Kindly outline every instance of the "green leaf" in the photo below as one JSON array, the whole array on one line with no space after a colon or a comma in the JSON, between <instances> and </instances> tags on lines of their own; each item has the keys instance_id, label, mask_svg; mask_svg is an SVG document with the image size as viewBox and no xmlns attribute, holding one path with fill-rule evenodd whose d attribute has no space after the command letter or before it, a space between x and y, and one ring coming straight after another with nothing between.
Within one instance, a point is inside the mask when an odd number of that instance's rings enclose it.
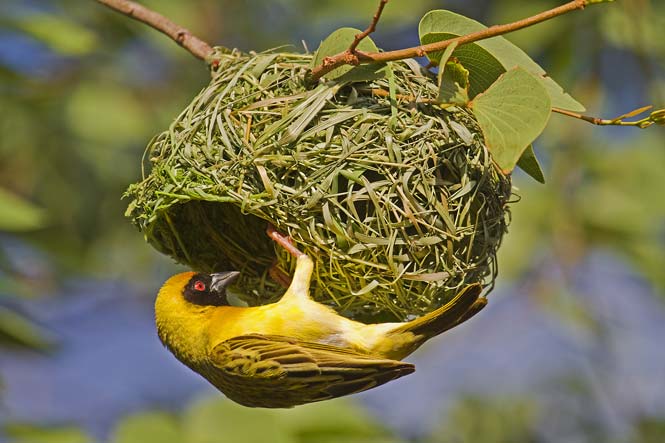
<instances>
[{"instance_id":1,"label":"green leaf","mask_svg":"<svg viewBox=\"0 0 665 443\"><path fill-rule=\"evenodd\" d=\"M53 50L66 55L72 55L74 56L87 54L96 49L98 40L95 34L73 21L55 15L38 13L27 15L15 23L15 26L27 34L49 46Z\"/></svg>"},{"instance_id":2,"label":"green leaf","mask_svg":"<svg viewBox=\"0 0 665 443\"><path fill-rule=\"evenodd\" d=\"M8 343L32 349L43 350L51 349L55 343L55 338L48 332L13 310L0 306L0 343Z\"/></svg>"},{"instance_id":3,"label":"green leaf","mask_svg":"<svg viewBox=\"0 0 665 443\"><path fill-rule=\"evenodd\" d=\"M93 443L93 438L79 428L67 426L68 427L56 427L36 426L31 424L15 423L9 423L4 426L4 431L9 438L11 443Z\"/></svg>"},{"instance_id":4,"label":"green leaf","mask_svg":"<svg viewBox=\"0 0 665 443\"><path fill-rule=\"evenodd\" d=\"M522 50L503 37L499 36L460 46L452 53L470 72L470 86L469 90L471 98L485 90L504 72L513 68L519 66L537 76L546 88L551 98L552 106L577 112L583 112L585 108L561 88L555 81L548 77L545 71ZM483 24L461 15L445 10L434 10L426 14L421 20L419 26L420 39L422 44L428 44L481 31L488 28ZM442 54L441 50L428 55L431 61L437 62Z\"/></svg>"},{"instance_id":5,"label":"green leaf","mask_svg":"<svg viewBox=\"0 0 665 443\"><path fill-rule=\"evenodd\" d=\"M455 59L469 70L469 94L471 98L484 91L502 74L506 71L502 64L491 54L476 43L471 43L457 47L454 51L452 55ZM454 34L442 33L429 33L421 39L422 44L427 44L458 37ZM431 58L439 63L438 57ZM435 55L439 55L438 51Z\"/></svg>"},{"instance_id":6,"label":"green leaf","mask_svg":"<svg viewBox=\"0 0 665 443\"><path fill-rule=\"evenodd\" d=\"M545 179L544 174L540 165L535 155L532 145L529 145L523 153L517 162L517 166L530 176L540 183L545 184Z\"/></svg>"},{"instance_id":7,"label":"green leaf","mask_svg":"<svg viewBox=\"0 0 665 443\"><path fill-rule=\"evenodd\" d=\"M447 46L443 52L438 62L439 65L445 65L450 59L458 44L457 42L453 42Z\"/></svg>"},{"instance_id":8,"label":"green leaf","mask_svg":"<svg viewBox=\"0 0 665 443\"><path fill-rule=\"evenodd\" d=\"M517 67L503 74L487 91L476 96L469 106L474 113L482 130L486 144L496 162L504 173L509 173L515 166L524 151L543 131L551 113L551 100L546 90L538 78L521 67Z\"/></svg>"},{"instance_id":9,"label":"green leaf","mask_svg":"<svg viewBox=\"0 0 665 443\"><path fill-rule=\"evenodd\" d=\"M151 411L137 414L124 419L119 423L114 431L111 443L176 443L183 441L183 436L174 417L166 413L162 412Z\"/></svg>"},{"instance_id":10,"label":"green leaf","mask_svg":"<svg viewBox=\"0 0 665 443\"><path fill-rule=\"evenodd\" d=\"M38 229L44 226L46 219L46 215L45 211L29 202L1 188L0 189L0 231L26 231Z\"/></svg>"},{"instance_id":11,"label":"green leaf","mask_svg":"<svg viewBox=\"0 0 665 443\"><path fill-rule=\"evenodd\" d=\"M462 105L466 105L469 101L468 89L469 85L469 71L463 65L456 61L450 61L440 68L439 77L439 92L437 100L440 103Z\"/></svg>"},{"instance_id":12,"label":"green leaf","mask_svg":"<svg viewBox=\"0 0 665 443\"><path fill-rule=\"evenodd\" d=\"M354 40L356 34L363 32L354 28L345 27L338 29L328 36L320 45L312 61L311 69L321 64L326 57L330 57L347 50ZM346 65L336 68L324 76L331 81L335 79L341 82L354 82L369 81L384 77L386 65L385 63L373 63L371 64L364 64L356 66ZM370 38L366 36L359 44L357 49L366 52L378 52L378 48Z\"/></svg>"}]
</instances>

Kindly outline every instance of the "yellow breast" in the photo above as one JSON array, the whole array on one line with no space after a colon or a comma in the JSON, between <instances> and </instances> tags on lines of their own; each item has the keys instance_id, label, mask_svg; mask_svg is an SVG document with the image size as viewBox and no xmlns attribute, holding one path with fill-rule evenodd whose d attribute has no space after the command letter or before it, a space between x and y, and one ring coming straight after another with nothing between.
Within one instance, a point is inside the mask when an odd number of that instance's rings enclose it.
<instances>
[{"instance_id":1,"label":"yellow breast","mask_svg":"<svg viewBox=\"0 0 665 443\"><path fill-rule=\"evenodd\" d=\"M345 329L343 324L345 319L330 309L317 303L305 304L293 302L282 302L251 308L227 307L220 307L216 309L210 323L210 340L212 346L233 337L250 334L275 335L285 336L304 341L321 342L326 342L343 333Z\"/></svg>"}]
</instances>

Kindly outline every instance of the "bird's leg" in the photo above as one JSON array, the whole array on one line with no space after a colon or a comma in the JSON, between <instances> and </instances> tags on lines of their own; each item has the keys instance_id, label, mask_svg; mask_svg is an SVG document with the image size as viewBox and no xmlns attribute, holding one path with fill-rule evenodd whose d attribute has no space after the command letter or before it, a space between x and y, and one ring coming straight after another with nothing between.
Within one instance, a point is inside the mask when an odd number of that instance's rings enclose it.
<instances>
[{"instance_id":1,"label":"bird's leg","mask_svg":"<svg viewBox=\"0 0 665 443\"><path fill-rule=\"evenodd\" d=\"M268 273L271 278L281 286L285 288L289 287L292 281L290 277L287 274L277 267L277 262L275 261L268 270Z\"/></svg>"},{"instance_id":2,"label":"bird's leg","mask_svg":"<svg viewBox=\"0 0 665 443\"><path fill-rule=\"evenodd\" d=\"M309 299L309 289L310 281L313 270L313 263L309 256L298 249L291 241L288 237L281 234L270 224L267 229L267 235L279 245L286 249L291 255L297 258L296 270L290 285L284 297L293 297Z\"/></svg>"},{"instance_id":3,"label":"bird's leg","mask_svg":"<svg viewBox=\"0 0 665 443\"><path fill-rule=\"evenodd\" d=\"M270 224L267 229L267 233L270 238L274 240L277 244L281 246L294 257L298 258L307 255L299 250L292 242L289 237L283 235L276 230L272 224Z\"/></svg>"},{"instance_id":4,"label":"bird's leg","mask_svg":"<svg viewBox=\"0 0 665 443\"><path fill-rule=\"evenodd\" d=\"M278 244L283 247L292 255L296 257L304 256L305 254L298 250L292 243L290 239L277 231L272 224L269 224L266 231L268 236ZM285 288L289 287L292 281L290 277L280 269L277 266L276 262L269 268L268 272L271 278L276 282Z\"/></svg>"}]
</instances>

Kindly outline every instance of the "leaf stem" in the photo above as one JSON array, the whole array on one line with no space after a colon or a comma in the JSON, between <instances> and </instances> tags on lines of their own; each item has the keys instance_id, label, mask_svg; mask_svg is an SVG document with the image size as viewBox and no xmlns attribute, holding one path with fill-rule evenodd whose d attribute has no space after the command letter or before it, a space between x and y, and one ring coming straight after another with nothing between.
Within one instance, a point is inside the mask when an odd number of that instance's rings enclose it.
<instances>
[{"instance_id":1,"label":"leaf stem","mask_svg":"<svg viewBox=\"0 0 665 443\"><path fill-rule=\"evenodd\" d=\"M583 115L578 113L558 108L552 108L552 111L566 116L579 119L595 125L604 126L632 126L642 128L646 128L654 124L665 125L665 109L661 109L651 112L649 116L635 121L624 121L624 119L636 116L652 109L652 106L645 106L632 111L612 119L603 119L595 117Z\"/></svg>"},{"instance_id":2,"label":"leaf stem","mask_svg":"<svg viewBox=\"0 0 665 443\"><path fill-rule=\"evenodd\" d=\"M169 37L196 57L204 61L213 51L212 47L206 42L197 37L185 28L173 22L162 15L139 4L128 0L95 0L107 7L141 22L161 32Z\"/></svg>"}]
</instances>

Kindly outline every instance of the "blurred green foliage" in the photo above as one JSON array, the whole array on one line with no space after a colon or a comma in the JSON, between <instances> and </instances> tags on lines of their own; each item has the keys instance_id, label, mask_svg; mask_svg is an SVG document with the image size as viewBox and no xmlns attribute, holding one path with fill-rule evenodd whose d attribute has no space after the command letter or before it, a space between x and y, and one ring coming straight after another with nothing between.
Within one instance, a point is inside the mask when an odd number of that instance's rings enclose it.
<instances>
[{"instance_id":1,"label":"blurred green foliage","mask_svg":"<svg viewBox=\"0 0 665 443\"><path fill-rule=\"evenodd\" d=\"M11 443L92 443L92 438L83 431L73 426L62 427L42 426L37 426L29 424L9 424L4 427L4 431L10 439Z\"/></svg>"},{"instance_id":2,"label":"blurred green foliage","mask_svg":"<svg viewBox=\"0 0 665 443\"><path fill-rule=\"evenodd\" d=\"M43 227L45 223L45 212L28 201L0 188L0 230L13 232L24 231L31 231Z\"/></svg>"},{"instance_id":3,"label":"blurred green foliage","mask_svg":"<svg viewBox=\"0 0 665 443\"><path fill-rule=\"evenodd\" d=\"M631 436L629 441L637 443L661 443L665 434L665 420L652 418L650 419L645 419L639 422L633 435Z\"/></svg>"},{"instance_id":4,"label":"blurred green foliage","mask_svg":"<svg viewBox=\"0 0 665 443\"><path fill-rule=\"evenodd\" d=\"M137 413L120 420L110 434L109 443L218 443L222 442L255 443L333 443L342 441L349 443L399 443L403 441L367 413L364 409L345 399L307 405L294 409L257 409L247 408L217 396L194 401L180 415L161 411L150 411ZM84 432L74 427L41 427L25 424L10 424L4 428L12 443L84 443L93 441Z\"/></svg>"},{"instance_id":5,"label":"blurred green foliage","mask_svg":"<svg viewBox=\"0 0 665 443\"><path fill-rule=\"evenodd\" d=\"M31 37L46 44L51 49L63 55L79 56L87 54L99 47L97 37L92 31L67 18L47 13L34 13L27 16L19 17L12 21L16 28Z\"/></svg>"},{"instance_id":6,"label":"blurred green foliage","mask_svg":"<svg viewBox=\"0 0 665 443\"><path fill-rule=\"evenodd\" d=\"M111 433L108 443L219 443L223 442L262 443L403 443L407 441L372 418L364 409L345 399L307 405L289 410L250 409L217 397L195 401L179 414L157 411L140 412L120 420ZM545 441L538 430L538 423L547 419L532 399L521 397L487 397L471 395L461 397L440 422L427 435L408 440L417 443L467 443L476 442L499 443L534 443ZM10 424L4 427L10 443L91 443L95 440L85 432L75 427L42 427L26 424ZM624 436L605 435L589 422L589 442L600 441L611 443L660 443L665 432L665 420L650 418L639 421L631 434Z\"/></svg>"},{"instance_id":7,"label":"blurred green foliage","mask_svg":"<svg viewBox=\"0 0 665 443\"><path fill-rule=\"evenodd\" d=\"M0 293L0 301L23 295L41 296L73 275L125 279L141 287L155 289L155 275L172 265L149 248L123 215L126 203L119 199L126 186L139 177L144 146L153 135L164 129L209 79L203 65L161 34L92 2L53 0L39 3L11 0L0 5ZM560 116L553 116L544 135L535 143L548 183L540 186L521 174L514 179L521 201L513 206L512 224L500 254L501 280L535 279L534 294L567 291L568 280L540 282L534 258L544 251L554 256L565 274L595 249L611 251L654 284L660 294L665 293L665 201L663 194L665 155L662 129L599 128ZM645 104L665 105L665 38L665 1L626 0L572 14L507 37L525 50L596 116L612 117ZM113 442L197 442L242 441L323 442L396 442L400 440L349 401L331 402L285 411L250 410L216 399L193 403L183 413L144 412L121 421L110 435ZM290 43L299 49L303 38L311 50L331 31L341 26L364 27L375 10L376 0L264 1L204 0L152 0L144 2L211 41L257 51ZM458 400L426 442L535 442L538 422L545 419L530 398L498 399L475 396ZM426 11L443 6L437 0L390 1L374 38L380 47L391 49L417 44L417 22ZM553 0L450 1L444 6L491 25L513 20L561 3ZM0 308L0 340L42 349L51 341L48 334L11 310ZM79 429L13 424L4 429L11 442L86 442L92 439ZM637 420L633 434L624 441L651 443L663 441L665 420L658 417ZM46 266L22 266L7 246L9 239L45 257ZM556 308L567 321L589 322L583 311Z\"/></svg>"},{"instance_id":8,"label":"blurred green foliage","mask_svg":"<svg viewBox=\"0 0 665 443\"><path fill-rule=\"evenodd\" d=\"M55 340L50 336L49 332L44 330L37 325L13 311L0 305L0 345L13 345L26 348L45 351L51 349L54 345Z\"/></svg>"},{"instance_id":9,"label":"blurred green foliage","mask_svg":"<svg viewBox=\"0 0 665 443\"><path fill-rule=\"evenodd\" d=\"M529 399L511 398L492 398L473 396L461 398L448 414L448 420L442 423L433 432L431 437L426 440L427 443L447 443L482 442L507 443L522 442L526 443L538 441L536 422L538 415L537 404Z\"/></svg>"},{"instance_id":10,"label":"blurred green foliage","mask_svg":"<svg viewBox=\"0 0 665 443\"><path fill-rule=\"evenodd\" d=\"M120 422L112 433L111 443L217 443L221 441L252 443L262 443L268 441L275 443L331 443L339 441L365 443L396 443L400 441L361 408L347 400L343 400L314 404L289 410L250 409L217 397L194 402L179 416L161 412L146 412L130 416Z\"/></svg>"}]
</instances>

